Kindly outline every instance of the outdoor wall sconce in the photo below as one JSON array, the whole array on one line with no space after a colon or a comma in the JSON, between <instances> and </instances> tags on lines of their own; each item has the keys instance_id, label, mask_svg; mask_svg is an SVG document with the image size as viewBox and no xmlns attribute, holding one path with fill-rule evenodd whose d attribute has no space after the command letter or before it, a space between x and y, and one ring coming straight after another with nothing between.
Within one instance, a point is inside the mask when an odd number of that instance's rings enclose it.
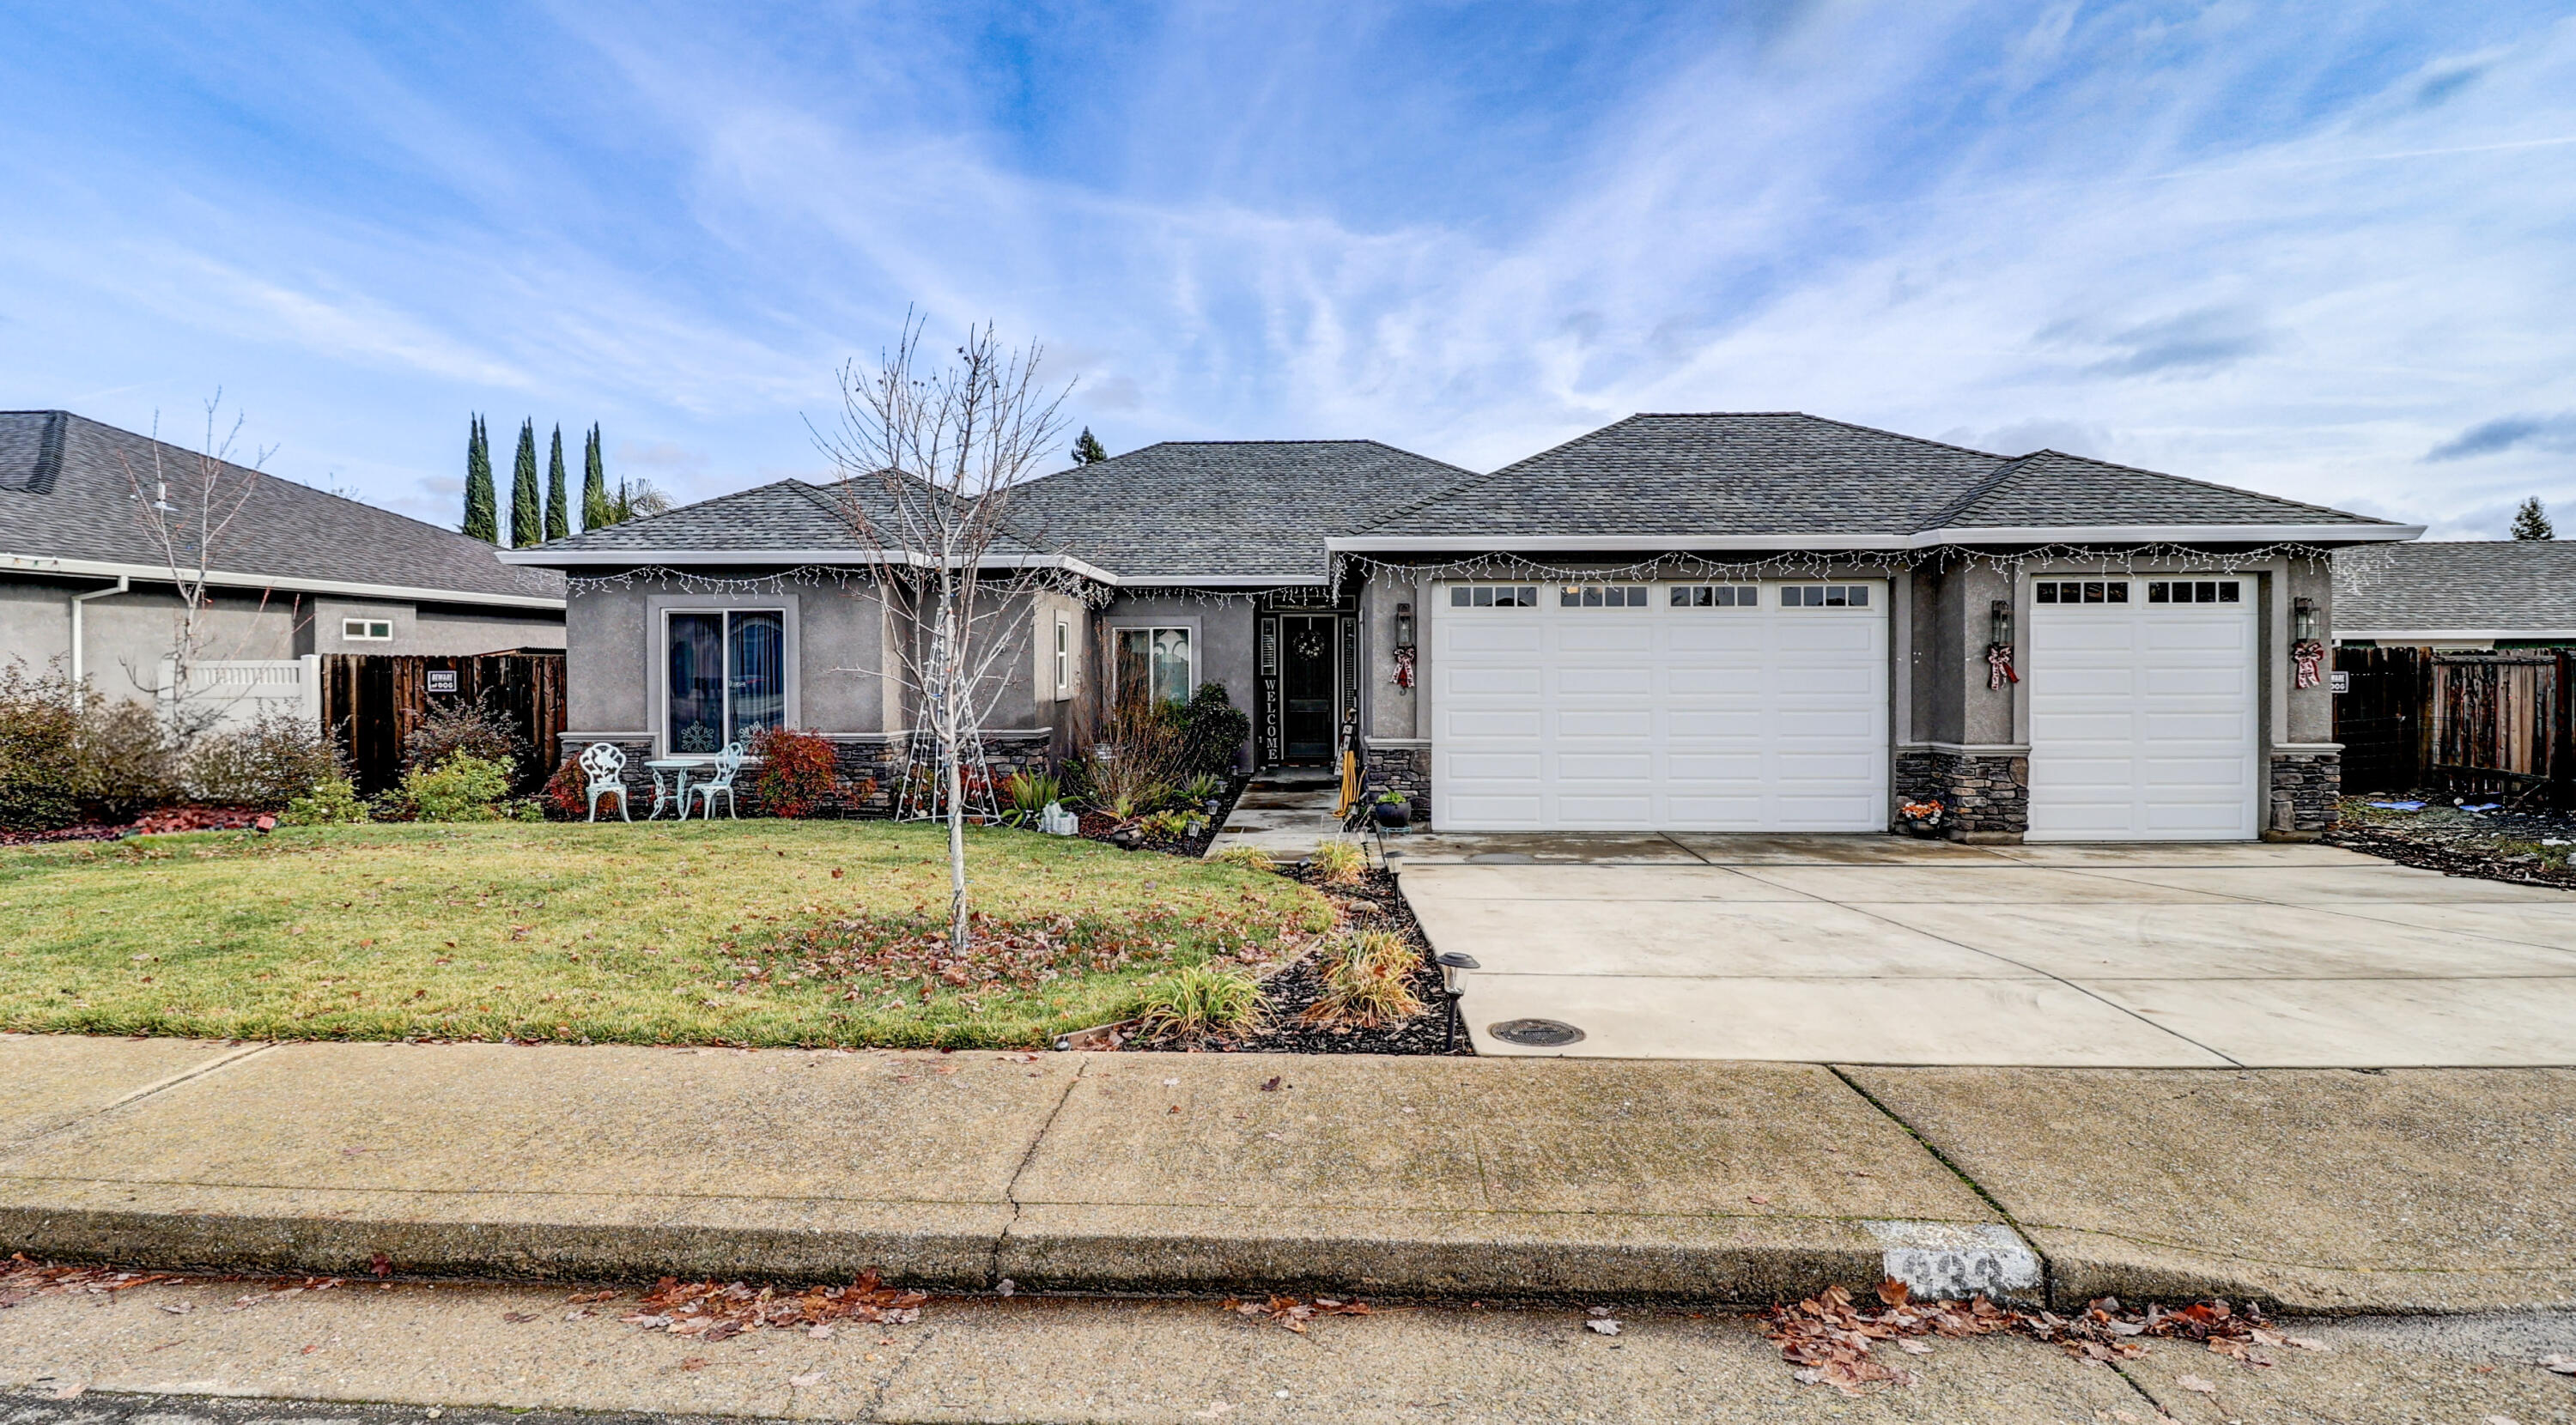
<instances>
[{"instance_id":1,"label":"outdoor wall sconce","mask_svg":"<svg viewBox=\"0 0 2576 1425\"><path fill-rule=\"evenodd\" d=\"M2318 627L2314 600L2301 596L2293 601L2293 643L2290 651L2294 667L2294 688L2304 689L2316 686L2322 681L2322 665L2327 651L2317 636Z\"/></svg>"},{"instance_id":2,"label":"outdoor wall sconce","mask_svg":"<svg viewBox=\"0 0 2576 1425\"><path fill-rule=\"evenodd\" d=\"M1481 968L1480 963L1472 956L1463 952L1451 951L1437 954L1436 962L1441 968L1444 992L1448 999L1448 1013L1444 1036L1444 1052L1452 1048L1461 1022L1460 1001L1464 991L1464 980L1467 972Z\"/></svg>"},{"instance_id":3,"label":"outdoor wall sconce","mask_svg":"<svg viewBox=\"0 0 2576 1425\"><path fill-rule=\"evenodd\" d=\"M2020 681L2014 665L2013 640L2013 613L2011 600L2000 598L1990 601L1990 641L1986 654L1989 667L1989 690L1996 690Z\"/></svg>"},{"instance_id":4,"label":"outdoor wall sconce","mask_svg":"<svg viewBox=\"0 0 2576 1425\"><path fill-rule=\"evenodd\" d=\"M1412 603L1400 602L1396 605L1393 620L1394 683L1400 689L1409 691L1414 686L1416 655L1415 622Z\"/></svg>"}]
</instances>

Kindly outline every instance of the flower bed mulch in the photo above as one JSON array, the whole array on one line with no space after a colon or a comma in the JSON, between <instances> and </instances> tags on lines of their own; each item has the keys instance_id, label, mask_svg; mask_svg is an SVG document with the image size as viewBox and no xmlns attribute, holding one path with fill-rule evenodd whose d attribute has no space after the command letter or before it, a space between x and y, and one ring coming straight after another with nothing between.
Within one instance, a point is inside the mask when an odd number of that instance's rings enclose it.
<instances>
[{"instance_id":1,"label":"flower bed mulch","mask_svg":"<svg viewBox=\"0 0 2576 1425\"><path fill-rule=\"evenodd\" d=\"M1390 873L1372 868L1356 886L1320 882L1309 869L1281 872L1315 887L1335 903L1341 931L1386 930L1399 936L1422 957L1411 975L1411 986L1425 1006L1425 1012L1399 1023L1376 1027L1332 1026L1305 1022L1302 1012L1318 998L1324 986L1320 948L1281 968L1262 983L1269 1005L1263 1026L1249 1033L1192 1040L1127 1040L1114 1047L1138 1052L1333 1053L1404 1055L1473 1055L1472 1045L1462 1028L1453 1046L1443 1049L1448 1003L1439 969L1430 961L1428 944Z\"/></svg>"},{"instance_id":2,"label":"flower bed mulch","mask_svg":"<svg viewBox=\"0 0 2576 1425\"><path fill-rule=\"evenodd\" d=\"M2576 889L2576 871L2567 866L2568 853L2576 850L2576 814L2542 809L2468 812L2444 801L2427 800L2422 810L2410 812L2373 807L2368 803L2400 798L2345 798L2338 825L2321 835L2320 841L2407 865L2462 876Z\"/></svg>"},{"instance_id":3,"label":"flower bed mulch","mask_svg":"<svg viewBox=\"0 0 2576 1425\"><path fill-rule=\"evenodd\" d=\"M1199 834L1176 841L1146 840L1132 834L1133 821L1122 821L1101 810L1084 810L1077 814L1081 836L1131 850L1147 850L1191 858L1203 857L1231 814L1250 778L1236 771L1226 775L1217 811L1206 817Z\"/></svg>"},{"instance_id":4,"label":"flower bed mulch","mask_svg":"<svg viewBox=\"0 0 2576 1425\"><path fill-rule=\"evenodd\" d=\"M134 836L217 830L271 829L276 824L273 814L257 807L223 807L191 806L168 808L145 813L130 822L115 824L90 823L33 832L0 832L0 846L30 845L74 841L104 841Z\"/></svg>"}]
</instances>

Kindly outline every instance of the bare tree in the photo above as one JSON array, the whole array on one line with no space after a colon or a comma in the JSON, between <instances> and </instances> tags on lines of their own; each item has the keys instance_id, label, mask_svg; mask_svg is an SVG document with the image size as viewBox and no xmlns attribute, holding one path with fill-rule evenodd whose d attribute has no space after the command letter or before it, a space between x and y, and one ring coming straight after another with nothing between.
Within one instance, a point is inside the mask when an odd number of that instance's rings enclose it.
<instances>
[{"instance_id":1,"label":"bare tree","mask_svg":"<svg viewBox=\"0 0 2576 1425\"><path fill-rule=\"evenodd\" d=\"M230 528L241 513L273 448L257 450L246 467L231 458L245 418L240 413L219 438L218 425L222 396L220 389L205 403L205 429L198 450L173 459L174 449L160 441L156 413L146 471L121 454L139 523L166 568L180 607L174 621L167 713L173 738L185 743L202 730L207 717L188 708L192 687L191 670L203 657L209 635L208 614L212 576ZM129 677L141 688L140 672L129 668Z\"/></svg>"},{"instance_id":2,"label":"bare tree","mask_svg":"<svg viewBox=\"0 0 2576 1425\"><path fill-rule=\"evenodd\" d=\"M1063 561L1029 543L1007 520L1010 489L1051 453L1065 425L1059 410L1070 386L1048 393L1038 385L1039 346L1005 351L990 325L971 329L946 363L926 370L922 363L923 320L908 312L898 343L870 369L852 361L841 372L843 406L838 430L815 438L842 475L834 487L837 511L866 549L875 550L880 587L908 616L907 636L895 640L894 663L914 702L915 727L928 734L947 829L951 879L950 936L954 953L968 949L968 883L963 830L970 763L981 753L978 731L997 706L1013 669L1026 661L1031 596L1062 579Z\"/></svg>"}]
</instances>

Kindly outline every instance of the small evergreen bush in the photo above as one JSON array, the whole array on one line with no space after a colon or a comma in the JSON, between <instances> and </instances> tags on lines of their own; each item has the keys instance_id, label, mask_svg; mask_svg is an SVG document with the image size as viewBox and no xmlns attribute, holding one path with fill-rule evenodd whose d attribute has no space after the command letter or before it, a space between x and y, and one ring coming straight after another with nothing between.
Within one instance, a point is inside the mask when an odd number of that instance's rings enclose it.
<instances>
[{"instance_id":1,"label":"small evergreen bush","mask_svg":"<svg viewBox=\"0 0 2576 1425\"><path fill-rule=\"evenodd\" d=\"M201 737L187 752L185 781L188 794L202 803L279 809L313 793L326 779L345 778L343 760L335 743L310 721L284 712L264 712L248 725L225 729Z\"/></svg>"},{"instance_id":2,"label":"small evergreen bush","mask_svg":"<svg viewBox=\"0 0 2576 1425\"><path fill-rule=\"evenodd\" d=\"M1233 706L1224 685L1212 681L1203 683L1179 714L1182 747L1181 768L1186 773L1224 774L1234 769L1252 730L1248 714Z\"/></svg>"},{"instance_id":3,"label":"small evergreen bush","mask_svg":"<svg viewBox=\"0 0 2576 1425\"><path fill-rule=\"evenodd\" d=\"M60 672L34 673L19 661L0 668L0 831L25 832L50 830L76 822L79 814L77 745L85 700Z\"/></svg>"},{"instance_id":4,"label":"small evergreen bush","mask_svg":"<svg viewBox=\"0 0 2576 1425\"><path fill-rule=\"evenodd\" d=\"M371 819L367 803L357 795L354 785L348 778L336 772L317 783L307 794L290 799L279 819L282 825L299 826L364 823Z\"/></svg>"},{"instance_id":5,"label":"small evergreen bush","mask_svg":"<svg viewBox=\"0 0 2576 1425\"><path fill-rule=\"evenodd\" d=\"M516 811L502 805L509 793L514 769L510 759L491 760L469 753L456 753L429 770L416 765L405 772L400 786L387 797L392 812L422 822L458 822L515 819Z\"/></svg>"}]
</instances>

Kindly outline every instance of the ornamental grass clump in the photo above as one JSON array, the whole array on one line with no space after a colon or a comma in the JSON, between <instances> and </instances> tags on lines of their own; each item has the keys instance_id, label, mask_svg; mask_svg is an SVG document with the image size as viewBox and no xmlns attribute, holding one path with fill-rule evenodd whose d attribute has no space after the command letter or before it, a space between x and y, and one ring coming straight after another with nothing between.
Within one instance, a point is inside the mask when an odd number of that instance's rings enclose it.
<instances>
[{"instance_id":1,"label":"ornamental grass clump","mask_svg":"<svg viewBox=\"0 0 2576 1425\"><path fill-rule=\"evenodd\" d=\"M1380 1027L1418 1016L1425 1006L1409 984L1420 957L1397 935L1380 929L1357 933L1326 952L1322 991L1303 1013L1309 1022L1367 1028Z\"/></svg>"},{"instance_id":2,"label":"ornamental grass clump","mask_svg":"<svg viewBox=\"0 0 2576 1425\"><path fill-rule=\"evenodd\" d=\"M1319 842L1308 861L1319 880L1328 885L1353 885L1360 882L1368 869L1366 854L1357 843L1335 838Z\"/></svg>"},{"instance_id":3,"label":"ornamental grass clump","mask_svg":"<svg viewBox=\"0 0 2576 1425\"><path fill-rule=\"evenodd\" d=\"M1250 844L1235 844L1214 852L1207 859L1265 873L1277 873L1277 864L1264 848Z\"/></svg>"},{"instance_id":4,"label":"ornamental grass clump","mask_svg":"<svg viewBox=\"0 0 2576 1425\"><path fill-rule=\"evenodd\" d=\"M1201 964L1177 970L1148 985L1134 1017L1146 1038L1203 1038L1217 1034L1246 1032L1260 1024L1267 1002L1257 982L1242 971Z\"/></svg>"}]
</instances>

